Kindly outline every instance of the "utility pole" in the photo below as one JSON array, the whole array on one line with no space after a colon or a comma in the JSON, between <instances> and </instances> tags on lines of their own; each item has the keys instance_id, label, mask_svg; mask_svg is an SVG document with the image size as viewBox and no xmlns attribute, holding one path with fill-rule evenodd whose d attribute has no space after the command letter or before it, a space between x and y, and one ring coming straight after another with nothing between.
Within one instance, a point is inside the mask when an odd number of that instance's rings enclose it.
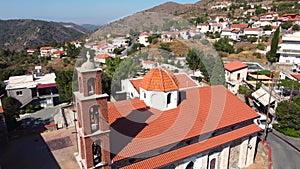
<instances>
[{"instance_id":1,"label":"utility pole","mask_svg":"<svg viewBox=\"0 0 300 169\"><path fill-rule=\"evenodd\" d=\"M272 96L273 82L273 76L272 78L271 85L269 85L269 96L270 94L269 98L267 110L266 120L265 127L264 131L263 140L266 140L267 137L268 123L269 114L271 101Z\"/></svg>"},{"instance_id":2,"label":"utility pole","mask_svg":"<svg viewBox=\"0 0 300 169\"><path fill-rule=\"evenodd\" d=\"M292 80L292 87L289 100L288 108L288 112L287 113L289 114L291 104L292 96L293 98L294 86L294 80Z\"/></svg>"}]
</instances>

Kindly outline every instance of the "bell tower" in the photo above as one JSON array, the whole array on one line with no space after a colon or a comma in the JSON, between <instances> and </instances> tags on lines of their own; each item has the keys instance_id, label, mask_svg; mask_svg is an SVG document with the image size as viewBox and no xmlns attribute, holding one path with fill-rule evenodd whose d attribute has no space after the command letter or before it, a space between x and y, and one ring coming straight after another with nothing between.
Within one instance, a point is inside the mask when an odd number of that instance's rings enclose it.
<instances>
[{"instance_id":1,"label":"bell tower","mask_svg":"<svg viewBox=\"0 0 300 169\"><path fill-rule=\"evenodd\" d=\"M77 133L78 153L76 157L81 169L96 168L101 168L106 169L110 168L110 155L109 134L110 134L108 122L108 115L107 102L108 94L102 94L101 77L102 70L100 68L96 68L94 64L90 60L90 56L87 52L87 61L83 63L81 67L76 68L78 76L78 83L79 91L74 92L77 114L76 129Z\"/></svg>"}]
</instances>

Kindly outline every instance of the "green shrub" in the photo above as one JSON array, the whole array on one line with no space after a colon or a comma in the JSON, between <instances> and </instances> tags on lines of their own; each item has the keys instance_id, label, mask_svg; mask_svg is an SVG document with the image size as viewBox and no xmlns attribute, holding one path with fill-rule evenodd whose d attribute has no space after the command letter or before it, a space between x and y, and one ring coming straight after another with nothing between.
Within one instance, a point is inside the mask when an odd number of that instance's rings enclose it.
<instances>
[{"instance_id":1,"label":"green shrub","mask_svg":"<svg viewBox=\"0 0 300 169\"><path fill-rule=\"evenodd\" d=\"M247 87L242 85L240 86L239 87L238 92L241 94L250 95L251 94L251 90Z\"/></svg>"},{"instance_id":2,"label":"green shrub","mask_svg":"<svg viewBox=\"0 0 300 169\"><path fill-rule=\"evenodd\" d=\"M275 124L274 123L273 128L281 133L283 133L283 134L288 136L300 138L300 130L296 130L291 128L283 128L279 126L281 125L277 124Z\"/></svg>"},{"instance_id":3,"label":"green shrub","mask_svg":"<svg viewBox=\"0 0 300 169\"><path fill-rule=\"evenodd\" d=\"M204 46L205 45L209 44L209 41L206 39L202 39L201 42Z\"/></svg>"},{"instance_id":4,"label":"green shrub","mask_svg":"<svg viewBox=\"0 0 300 169\"><path fill-rule=\"evenodd\" d=\"M243 48L239 47L241 48L239 48L236 50L236 54L240 53L240 52L244 51Z\"/></svg>"}]
</instances>

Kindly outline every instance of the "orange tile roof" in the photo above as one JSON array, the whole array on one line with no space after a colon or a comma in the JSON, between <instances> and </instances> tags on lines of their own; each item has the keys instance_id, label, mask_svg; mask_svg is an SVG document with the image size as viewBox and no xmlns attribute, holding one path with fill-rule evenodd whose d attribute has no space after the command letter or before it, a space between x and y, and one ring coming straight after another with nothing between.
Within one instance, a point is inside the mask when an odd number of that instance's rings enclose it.
<instances>
[{"instance_id":1,"label":"orange tile roof","mask_svg":"<svg viewBox=\"0 0 300 169\"><path fill-rule=\"evenodd\" d=\"M0 106L0 113L4 113L2 106Z\"/></svg>"},{"instance_id":2,"label":"orange tile roof","mask_svg":"<svg viewBox=\"0 0 300 169\"><path fill-rule=\"evenodd\" d=\"M147 73L143 79L141 86L143 89L148 90L163 91L163 92L172 90L176 90L180 88L179 87L178 82L173 73L168 70L161 68L153 68Z\"/></svg>"},{"instance_id":3,"label":"orange tile roof","mask_svg":"<svg viewBox=\"0 0 300 169\"><path fill-rule=\"evenodd\" d=\"M54 48L50 46L44 46L46 47L41 47L40 50L50 50Z\"/></svg>"},{"instance_id":4,"label":"orange tile roof","mask_svg":"<svg viewBox=\"0 0 300 169\"><path fill-rule=\"evenodd\" d=\"M182 74L182 73L180 74L175 74L175 76L177 80L179 85L179 89L193 87L195 87L199 85L195 83L197 82L195 82L190 78L189 77L187 74Z\"/></svg>"},{"instance_id":5,"label":"orange tile roof","mask_svg":"<svg viewBox=\"0 0 300 169\"><path fill-rule=\"evenodd\" d=\"M140 90L140 86L142 81L142 79L132 79L134 80L130 80L130 81L135 89L136 89L137 92L140 93L139 90Z\"/></svg>"},{"instance_id":6,"label":"orange tile roof","mask_svg":"<svg viewBox=\"0 0 300 169\"><path fill-rule=\"evenodd\" d=\"M231 72L237 70L242 69L248 67L248 65L243 63L239 61L235 61L228 63L224 65L224 68L229 71Z\"/></svg>"},{"instance_id":7,"label":"orange tile roof","mask_svg":"<svg viewBox=\"0 0 300 169\"><path fill-rule=\"evenodd\" d=\"M153 35L151 33L143 32L145 33L141 33L139 36L139 37L144 36L149 37Z\"/></svg>"},{"instance_id":8,"label":"orange tile roof","mask_svg":"<svg viewBox=\"0 0 300 169\"><path fill-rule=\"evenodd\" d=\"M248 26L248 24L233 24L232 23L231 28L247 28Z\"/></svg>"},{"instance_id":9,"label":"orange tile roof","mask_svg":"<svg viewBox=\"0 0 300 169\"><path fill-rule=\"evenodd\" d=\"M246 28L243 30L248 31L258 31L262 29L258 28Z\"/></svg>"},{"instance_id":10,"label":"orange tile roof","mask_svg":"<svg viewBox=\"0 0 300 169\"><path fill-rule=\"evenodd\" d=\"M175 78L177 79L179 85L179 89L193 87L195 87L199 85L195 83L192 79L187 76L189 75L183 74L175 74ZM139 91L142 81L142 79L134 79L130 80L130 81L134 87L136 89L138 93L140 93Z\"/></svg>"},{"instance_id":11,"label":"orange tile roof","mask_svg":"<svg viewBox=\"0 0 300 169\"><path fill-rule=\"evenodd\" d=\"M96 56L93 58L104 59L112 57L111 56L107 54L100 54Z\"/></svg>"},{"instance_id":12,"label":"orange tile roof","mask_svg":"<svg viewBox=\"0 0 300 169\"><path fill-rule=\"evenodd\" d=\"M260 129L257 125L253 124L248 126L247 126L215 137L207 139L207 140L190 145L184 147L173 151L167 152L163 154L141 161L138 162L121 168L124 169L132 169L149 168L151 165L151 168L157 168L162 166L168 164L175 162L184 158L192 156L197 154L200 152L206 151L210 149L229 142L257 132L261 130Z\"/></svg>"},{"instance_id":13,"label":"orange tile roof","mask_svg":"<svg viewBox=\"0 0 300 169\"><path fill-rule=\"evenodd\" d=\"M291 74L291 76L292 76L298 80L299 82L300 78L300 74L298 73L294 73L296 74Z\"/></svg>"},{"instance_id":14,"label":"orange tile roof","mask_svg":"<svg viewBox=\"0 0 300 169\"><path fill-rule=\"evenodd\" d=\"M153 108L146 106L144 102L139 100L139 98L111 103L108 104L109 123L111 127L111 137L112 137L121 133L125 134L113 139L114 141L116 139L121 141L111 143L112 152L115 152L114 148L118 147L117 155L111 160L116 161L155 149L209 132L248 120L253 119L258 117L258 114L252 109L235 96L223 86L213 86L211 87L206 87L192 88L184 90L185 96L177 108L169 110L163 112ZM132 136L129 142L128 140L128 136ZM125 143L121 142L125 139Z\"/></svg>"},{"instance_id":15,"label":"orange tile roof","mask_svg":"<svg viewBox=\"0 0 300 169\"><path fill-rule=\"evenodd\" d=\"M64 55L67 53L65 51L61 51L57 50L58 51L54 51L53 54L57 54Z\"/></svg>"},{"instance_id":16,"label":"orange tile roof","mask_svg":"<svg viewBox=\"0 0 300 169\"><path fill-rule=\"evenodd\" d=\"M155 64L157 62L149 60L145 60L144 59L143 64Z\"/></svg>"},{"instance_id":17,"label":"orange tile roof","mask_svg":"<svg viewBox=\"0 0 300 169\"><path fill-rule=\"evenodd\" d=\"M236 33L240 32L238 31L240 30L234 29L230 32Z\"/></svg>"}]
</instances>

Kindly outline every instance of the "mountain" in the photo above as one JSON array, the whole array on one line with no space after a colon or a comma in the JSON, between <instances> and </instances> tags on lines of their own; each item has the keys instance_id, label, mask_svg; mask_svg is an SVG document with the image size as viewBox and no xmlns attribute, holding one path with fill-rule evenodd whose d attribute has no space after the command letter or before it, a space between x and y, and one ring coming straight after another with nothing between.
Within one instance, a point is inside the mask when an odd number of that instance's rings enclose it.
<instances>
[{"instance_id":1,"label":"mountain","mask_svg":"<svg viewBox=\"0 0 300 169\"><path fill-rule=\"evenodd\" d=\"M12 50L21 50L27 48L34 48L45 45L49 45L52 41L62 42L69 41L75 39L80 38L86 33L82 30L78 30L80 26L75 26L75 24L71 24L51 22L36 20L21 19L19 20L0 20L0 48L4 48Z\"/></svg>"},{"instance_id":2,"label":"mountain","mask_svg":"<svg viewBox=\"0 0 300 169\"><path fill-rule=\"evenodd\" d=\"M131 33L137 33L147 31L154 31L152 32L168 30L172 27L176 29L190 28L191 24L188 21L176 16L169 14L165 13L151 12L142 11L144 12L139 12L127 17L123 18L119 20L108 24L104 26L97 31L92 34L90 38L93 39L98 39L108 34L121 35L119 34L125 35Z\"/></svg>"},{"instance_id":3,"label":"mountain","mask_svg":"<svg viewBox=\"0 0 300 169\"><path fill-rule=\"evenodd\" d=\"M149 12L155 12L171 14L175 15L179 14L184 13L189 10L190 10L190 8L194 5L192 4L181 4L173 2L166 2L166 3L156 6L147 10L144 11Z\"/></svg>"},{"instance_id":4,"label":"mountain","mask_svg":"<svg viewBox=\"0 0 300 169\"><path fill-rule=\"evenodd\" d=\"M85 34L89 33L91 31L89 30L84 27L83 26L72 23L68 23L60 22L60 24L67 28L71 28L77 30L77 31L82 33Z\"/></svg>"},{"instance_id":5,"label":"mountain","mask_svg":"<svg viewBox=\"0 0 300 169\"><path fill-rule=\"evenodd\" d=\"M91 32L92 32L102 27L100 25L86 24L81 24L83 25L79 25L82 27Z\"/></svg>"}]
</instances>

